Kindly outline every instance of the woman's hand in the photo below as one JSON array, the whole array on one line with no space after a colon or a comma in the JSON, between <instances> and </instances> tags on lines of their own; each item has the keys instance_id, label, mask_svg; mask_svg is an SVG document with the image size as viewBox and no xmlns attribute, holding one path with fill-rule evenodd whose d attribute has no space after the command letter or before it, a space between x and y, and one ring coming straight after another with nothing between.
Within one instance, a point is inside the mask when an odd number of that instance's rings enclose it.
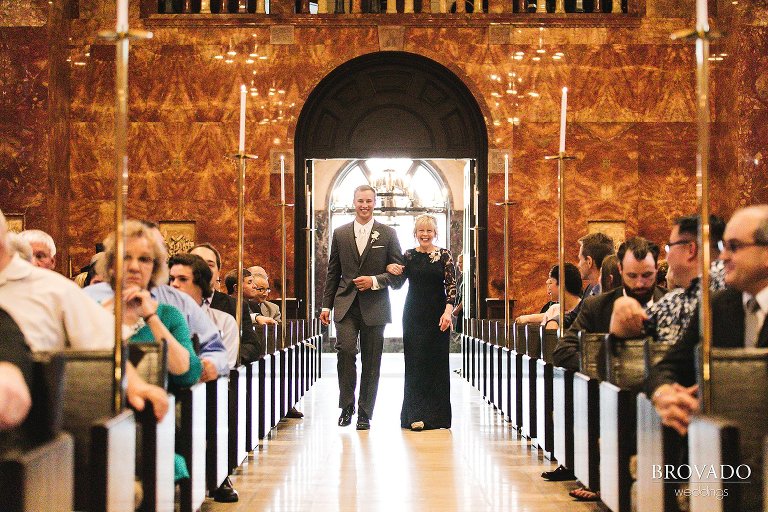
<instances>
[{"instance_id":1,"label":"woman's hand","mask_svg":"<svg viewBox=\"0 0 768 512\"><path fill-rule=\"evenodd\" d=\"M452 323L452 316L450 311L445 311L441 316L439 322L439 326L441 331L445 331L451 327Z\"/></svg>"},{"instance_id":2,"label":"woman's hand","mask_svg":"<svg viewBox=\"0 0 768 512\"><path fill-rule=\"evenodd\" d=\"M395 275L400 275L403 273L405 266L394 263L392 263L387 265L386 270L389 273Z\"/></svg>"},{"instance_id":3,"label":"woman's hand","mask_svg":"<svg viewBox=\"0 0 768 512\"><path fill-rule=\"evenodd\" d=\"M130 286L123 290L123 300L129 309L135 312L137 316L139 316L145 319L157 313L158 303L151 296L148 290L142 289L136 286Z\"/></svg>"}]
</instances>

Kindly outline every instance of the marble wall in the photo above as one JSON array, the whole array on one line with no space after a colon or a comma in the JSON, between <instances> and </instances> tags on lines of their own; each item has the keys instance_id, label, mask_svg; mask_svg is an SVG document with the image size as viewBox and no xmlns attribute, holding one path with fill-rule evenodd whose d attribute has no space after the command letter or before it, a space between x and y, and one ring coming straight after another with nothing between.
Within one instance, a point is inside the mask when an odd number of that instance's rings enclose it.
<instances>
[{"instance_id":1,"label":"marble wall","mask_svg":"<svg viewBox=\"0 0 768 512\"><path fill-rule=\"evenodd\" d=\"M195 220L198 240L212 242L223 254L225 271L236 259L237 172L225 156L237 147L238 87L243 82L258 89L258 99L249 97L247 150L260 158L247 169L246 262L260 264L278 278L280 257L279 178L268 165L271 149L292 149L296 121L306 97L327 73L353 57L381 50L380 24L403 26L399 49L424 55L450 68L472 90L487 121L490 149L512 149L511 199L517 201L512 220L513 297L519 300L516 313L536 309L544 302L544 275L557 257L556 166L542 158L557 151L560 87L569 86L568 151L578 158L567 165L567 260L574 261L589 219L626 220L628 235L639 234L664 244L672 217L695 211L695 95L693 46L669 40L670 32L691 22L677 17L690 2L647 2L646 18L598 18L587 23L570 16L549 22L544 30L524 17L480 16L419 19L402 15L378 18L293 16L258 18L249 26L234 17L141 16L136 1L131 6L131 25L155 32L152 41L132 43L130 66L129 215L157 220ZM33 2L27 18L0 13L0 207L7 212L26 212L27 226L48 230L57 238L63 256L71 255L76 268L87 263L94 243L105 237L113 218L113 154L114 48L96 41L95 32L111 25L113 3L97 0L48 9L48 2ZM726 215L743 203L768 200L765 158L767 92L765 6L749 6L726 18L731 25L745 29L721 42L731 56L715 66L713 77L713 206ZM500 296L503 287L502 218L493 202L503 200L503 174L488 175L489 296ZM518 101L490 75L520 77ZM293 223L288 226L289 269L293 266ZM231 64L217 58L231 47L239 53ZM522 120L513 137L508 120L515 115ZM267 59L246 63L247 54L254 51ZM514 52L525 52L522 60L513 60ZM555 52L565 53L561 60L551 59ZM294 194L288 177L289 203Z\"/></svg>"}]
</instances>

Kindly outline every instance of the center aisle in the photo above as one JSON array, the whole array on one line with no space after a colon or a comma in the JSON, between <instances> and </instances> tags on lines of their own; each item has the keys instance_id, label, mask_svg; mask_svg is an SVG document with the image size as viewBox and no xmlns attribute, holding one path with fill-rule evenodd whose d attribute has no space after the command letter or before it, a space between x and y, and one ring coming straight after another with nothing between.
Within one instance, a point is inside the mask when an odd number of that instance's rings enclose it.
<instances>
[{"instance_id":1,"label":"center aisle","mask_svg":"<svg viewBox=\"0 0 768 512\"><path fill-rule=\"evenodd\" d=\"M284 420L248 459L232 478L241 500L234 504L220 504L206 499L203 512L247 512L414 511L489 511L574 512L604 510L594 503L578 503L568 496L567 491L576 487L575 482L547 482L540 478L540 473L555 466L517 437L516 433L468 383L452 372L453 427L449 430L413 432L399 428L399 416L403 393L403 360L401 354L384 354L376 408L369 431L356 431L353 425L342 428L336 424L339 413L334 353L323 356L323 378L316 383L298 406L305 414L304 420ZM461 367L460 354L452 354L451 368Z\"/></svg>"}]
</instances>

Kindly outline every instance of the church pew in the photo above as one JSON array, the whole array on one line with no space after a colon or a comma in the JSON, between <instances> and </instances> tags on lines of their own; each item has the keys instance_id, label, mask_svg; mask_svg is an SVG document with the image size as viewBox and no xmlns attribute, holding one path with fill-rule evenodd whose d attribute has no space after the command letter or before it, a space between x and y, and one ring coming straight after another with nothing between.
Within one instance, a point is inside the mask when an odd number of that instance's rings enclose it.
<instances>
[{"instance_id":1,"label":"church pew","mask_svg":"<svg viewBox=\"0 0 768 512\"><path fill-rule=\"evenodd\" d=\"M525 350L521 357L522 361L522 388L521 392L522 402L522 427L521 431L522 435L532 440L536 438L537 434L537 415L536 406L537 398L536 379L537 369L536 360L540 354L540 347L539 326L530 324L525 326Z\"/></svg>"},{"instance_id":2,"label":"church pew","mask_svg":"<svg viewBox=\"0 0 768 512\"><path fill-rule=\"evenodd\" d=\"M245 449L248 453L253 450L258 446L259 434L259 419L261 403L259 400L259 361L255 361L246 365L246 426Z\"/></svg>"},{"instance_id":3,"label":"church pew","mask_svg":"<svg viewBox=\"0 0 768 512\"><path fill-rule=\"evenodd\" d=\"M702 415L694 418L689 425L688 438L689 459L687 464L692 468L701 468L713 466L719 475L721 466L736 468L743 462L740 456L740 435L739 428L735 423L721 417ZM753 469L752 475L753 479L750 483L728 482L724 482L716 477L710 477L708 473L701 476L695 473L690 478L696 482L689 483L689 495L690 512L728 512L732 511L747 512L759 512L760 508L754 508L744 503L744 493L748 493L751 487L755 486Z\"/></svg>"},{"instance_id":4,"label":"church pew","mask_svg":"<svg viewBox=\"0 0 768 512\"><path fill-rule=\"evenodd\" d=\"M488 338L488 321L483 319L479 320L479 328L480 330L478 338L480 339L480 384L481 382L480 390L486 402L489 401L489 344L487 340Z\"/></svg>"},{"instance_id":5,"label":"church pew","mask_svg":"<svg viewBox=\"0 0 768 512\"><path fill-rule=\"evenodd\" d=\"M599 385L600 415L600 478L601 500L614 512L630 511L630 493L633 478L630 474L630 460L636 453L636 415L637 409L636 394L641 387L646 374L645 361L647 339L635 339L623 340L609 335L604 338L605 372L606 380Z\"/></svg>"},{"instance_id":6,"label":"church pew","mask_svg":"<svg viewBox=\"0 0 768 512\"><path fill-rule=\"evenodd\" d=\"M258 439L264 439L269 430L268 424L269 410L269 386L268 367L267 363L268 359L266 355L255 363L258 365L258 424L257 428L258 432Z\"/></svg>"},{"instance_id":7,"label":"church pew","mask_svg":"<svg viewBox=\"0 0 768 512\"><path fill-rule=\"evenodd\" d=\"M38 511L49 512L72 511L74 492L73 472L74 468L74 441L71 435L61 432L63 410L62 401L65 373L65 362L62 354L45 354L33 363L34 382L31 390L32 406L27 419L22 427L30 446L0 454L0 500L4 511L13 512Z\"/></svg>"},{"instance_id":8,"label":"church pew","mask_svg":"<svg viewBox=\"0 0 768 512\"><path fill-rule=\"evenodd\" d=\"M525 326L515 323L513 329L513 342L514 346L510 353L510 363L509 367L510 373L510 419L512 426L520 431L523 424L523 384L522 380L523 370L523 362L522 357L526 349L525 334Z\"/></svg>"},{"instance_id":9,"label":"church pew","mask_svg":"<svg viewBox=\"0 0 768 512\"><path fill-rule=\"evenodd\" d=\"M277 334L277 329L267 325L267 335L268 345L266 358L267 364L267 395L266 399L267 409L267 423L266 428L269 433L277 424L277 417L279 409L279 397L277 385L278 373L278 364L279 358L278 353Z\"/></svg>"},{"instance_id":10,"label":"church pew","mask_svg":"<svg viewBox=\"0 0 768 512\"><path fill-rule=\"evenodd\" d=\"M276 395L278 402L276 410L276 424L284 417L287 412L291 377L292 379L290 364L290 353L289 338L290 324L286 330L285 344L283 347L281 339L276 354L277 373L276 382ZM279 337L282 328L278 326Z\"/></svg>"},{"instance_id":11,"label":"church pew","mask_svg":"<svg viewBox=\"0 0 768 512\"><path fill-rule=\"evenodd\" d=\"M52 439L27 450L9 453L0 458L0 501L3 512L69 512L73 509L74 439L67 433L61 432Z\"/></svg>"},{"instance_id":12,"label":"church pew","mask_svg":"<svg viewBox=\"0 0 768 512\"><path fill-rule=\"evenodd\" d=\"M555 459L563 466L573 469L574 465L574 397L573 393L574 385L574 372L561 367L553 367L553 450Z\"/></svg>"},{"instance_id":13,"label":"church pew","mask_svg":"<svg viewBox=\"0 0 768 512\"><path fill-rule=\"evenodd\" d=\"M499 409L506 420L509 420L510 414L510 403L509 399L510 385L510 373L509 366L511 360L509 346L510 341L509 336L509 332L500 325L501 333L499 339L500 344L498 358L499 356L499 381L498 385L499 395Z\"/></svg>"},{"instance_id":14,"label":"church pew","mask_svg":"<svg viewBox=\"0 0 768 512\"><path fill-rule=\"evenodd\" d=\"M228 462L227 466L229 475L247 458L246 442L246 436L247 378L247 368L241 365L230 371L228 394Z\"/></svg>"},{"instance_id":15,"label":"church pew","mask_svg":"<svg viewBox=\"0 0 768 512\"><path fill-rule=\"evenodd\" d=\"M636 480L635 484L637 497L636 506L637 512L677 512L677 505L675 495L676 486L670 482L661 483L658 474L654 475L654 468L662 468L667 464L678 464L680 460L680 452L683 438L672 429L661 424L661 419L657 413L650 399L641 392L636 398L637 439Z\"/></svg>"},{"instance_id":16,"label":"church pew","mask_svg":"<svg viewBox=\"0 0 768 512\"><path fill-rule=\"evenodd\" d=\"M173 510L174 504L175 485L174 476L175 432L176 428L175 413L175 397L171 395L169 399L169 408L164 418L158 423L151 403L147 403L144 411L136 412L137 428L137 456L136 465L142 484L142 512ZM167 344L168 343L128 343L128 357L138 373L146 382L164 388L168 386Z\"/></svg>"},{"instance_id":17,"label":"church pew","mask_svg":"<svg viewBox=\"0 0 768 512\"><path fill-rule=\"evenodd\" d=\"M602 347L605 334L579 332L579 345L581 357L581 371L574 374L573 385L574 425L574 474L584 485L595 491L599 490L600 480L599 459L600 417L599 382L599 357L602 353Z\"/></svg>"},{"instance_id":18,"label":"church pew","mask_svg":"<svg viewBox=\"0 0 768 512\"><path fill-rule=\"evenodd\" d=\"M71 433L75 440L75 509L91 511L109 510L128 511L134 509L134 489L132 483L135 477L136 426L133 412L127 410L114 416L113 410L114 354L110 351L66 351L62 353L66 360L66 373L63 400L63 428Z\"/></svg>"},{"instance_id":19,"label":"church pew","mask_svg":"<svg viewBox=\"0 0 768 512\"><path fill-rule=\"evenodd\" d=\"M765 399L765 390L768 383L768 348L739 349L713 348L711 352L711 414L730 422L738 428L739 452L741 456L740 462L748 465L752 470L751 485L728 485L729 492L738 495L740 510L763 510L762 485L762 441L768 430L768 403ZM698 369L701 356L699 348L696 355ZM701 374L696 376L701 387Z\"/></svg>"},{"instance_id":20,"label":"church pew","mask_svg":"<svg viewBox=\"0 0 768 512\"><path fill-rule=\"evenodd\" d=\"M489 319L487 327L488 363L488 398L487 396L488 401L494 408L498 408L496 403L498 374L497 373L498 350L497 340L496 321Z\"/></svg>"},{"instance_id":21,"label":"church pew","mask_svg":"<svg viewBox=\"0 0 768 512\"><path fill-rule=\"evenodd\" d=\"M191 478L180 481L180 512L196 512L205 500L206 484L206 429L207 418L206 414L207 402L206 383L198 383L191 387L178 390L176 394L176 400L180 405L179 429L176 437L177 451L185 460Z\"/></svg>"},{"instance_id":22,"label":"church pew","mask_svg":"<svg viewBox=\"0 0 768 512\"><path fill-rule=\"evenodd\" d=\"M553 368L551 355L557 342L557 330L548 330L540 325L540 358L536 360L536 391L537 397L536 418L537 430L537 444L543 450L545 457L552 458L554 449L553 398Z\"/></svg>"},{"instance_id":23,"label":"church pew","mask_svg":"<svg viewBox=\"0 0 768 512\"><path fill-rule=\"evenodd\" d=\"M477 389L479 381L478 376L478 362L479 358L478 353L478 341L476 337L476 319L470 319L469 322L468 337L470 349L469 348L470 356L470 384Z\"/></svg>"},{"instance_id":24,"label":"church pew","mask_svg":"<svg viewBox=\"0 0 768 512\"><path fill-rule=\"evenodd\" d=\"M495 322L495 348L493 364L494 365L495 381L494 393L495 399L494 404L499 412L504 416L504 385L505 381L503 360L504 356L505 339L504 326L503 322Z\"/></svg>"},{"instance_id":25,"label":"church pew","mask_svg":"<svg viewBox=\"0 0 768 512\"><path fill-rule=\"evenodd\" d=\"M206 463L205 467L206 485L209 492L215 491L229 474L228 457L228 448L229 438L228 434L229 420L228 414L229 404L229 377L223 376L214 381L206 383L206 431L205 435L206 453Z\"/></svg>"}]
</instances>

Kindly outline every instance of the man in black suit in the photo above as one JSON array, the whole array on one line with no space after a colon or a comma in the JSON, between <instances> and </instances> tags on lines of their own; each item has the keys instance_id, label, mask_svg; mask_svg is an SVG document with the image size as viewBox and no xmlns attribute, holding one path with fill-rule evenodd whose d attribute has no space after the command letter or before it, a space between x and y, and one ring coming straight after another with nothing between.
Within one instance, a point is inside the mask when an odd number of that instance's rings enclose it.
<instances>
[{"instance_id":1,"label":"man in black suit","mask_svg":"<svg viewBox=\"0 0 768 512\"><path fill-rule=\"evenodd\" d=\"M211 287L214 293L209 297L205 297L211 308L226 312L236 318L237 300L217 290L220 279L220 268L221 262L220 253L210 244L204 243L194 247L190 252L199 256L207 263L212 272ZM254 330L247 304L244 300L242 311L242 335L240 351L242 363L246 364L258 360L265 352L264 344L257 337Z\"/></svg>"},{"instance_id":2,"label":"man in black suit","mask_svg":"<svg viewBox=\"0 0 768 512\"><path fill-rule=\"evenodd\" d=\"M660 299L667 291L656 286L656 269L659 249L657 245L641 237L633 237L621 244L617 253L623 286L599 295L585 298L577 318L559 341L553 353L553 358L555 365L574 370L579 370L579 361L578 332L583 330L588 333L608 333L614 302L621 297L629 296L635 299L644 307L648 307L655 301Z\"/></svg>"},{"instance_id":3,"label":"man in black suit","mask_svg":"<svg viewBox=\"0 0 768 512\"><path fill-rule=\"evenodd\" d=\"M712 344L717 347L768 347L768 323L764 322L768 308L768 205L758 205L745 208L736 212L728 223L724 232L720 257L725 265L725 283L728 288L713 295L711 300L712 322ZM683 337L651 371L645 386L664 424L673 428L682 435L686 434L691 415L699 409L694 358L695 347L699 342L699 319L697 311Z\"/></svg>"}]
</instances>

